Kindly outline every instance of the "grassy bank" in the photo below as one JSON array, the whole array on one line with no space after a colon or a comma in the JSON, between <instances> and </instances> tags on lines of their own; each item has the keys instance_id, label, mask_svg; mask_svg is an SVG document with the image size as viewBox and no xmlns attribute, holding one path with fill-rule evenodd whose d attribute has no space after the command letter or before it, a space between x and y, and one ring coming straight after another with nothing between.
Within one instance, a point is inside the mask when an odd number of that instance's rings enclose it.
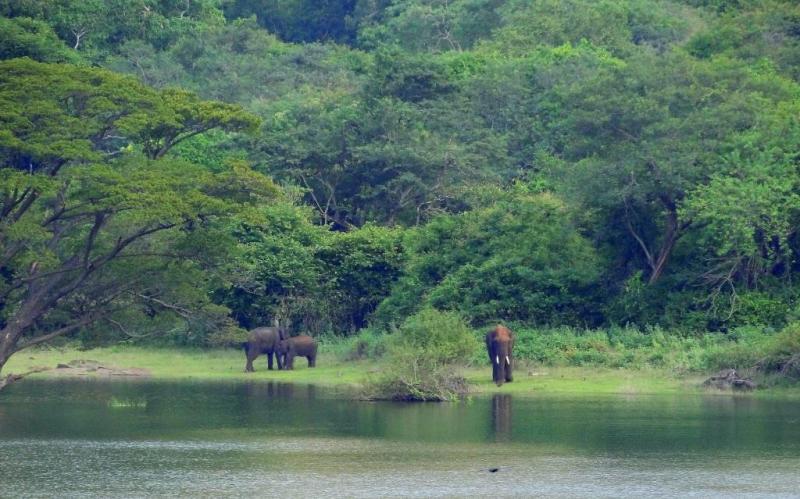
<instances>
[{"instance_id":1,"label":"grassy bank","mask_svg":"<svg viewBox=\"0 0 800 499\"><path fill-rule=\"evenodd\" d=\"M252 381L280 381L324 385L355 386L381 379L402 379L429 371L420 366L447 364L469 364L464 373L472 393L483 394L499 392L521 394L563 393L586 394L645 394L698 392L708 374L724 368L734 368L744 375L754 374L760 384L772 387L758 393L783 394L800 394L800 384L795 383L800 365L800 325L794 324L779 332L767 332L759 328L740 328L725 335L709 334L699 337L686 337L658 330L613 329L597 331L580 331L568 329L530 330L518 327L515 349L515 381L498 389L491 382L491 372L477 331L464 330L458 339L451 333L457 329L452 317L434 315L420 322L407 324L396 334L388 335L366 331L348 338L322 338L317 369L307 369L305 359L299 358L294 371L267 371L265 356L256 360L256 373L244 373L245 356L242 350L138 347L122 345L83 351L73 347L45 348L22 352L12 357L3 374L28 372L40 368L51 369L31 376L42 377L76 376L116 378L135 368L138 375L157 380ZM113 369L53 369L59 364L68 364L81 360ZM443 358L431 364L432 352L458 352L457 359ZM449 331L448 335L438 336L430 332ZM422 344L408 343L416 337Z\"/></svg>"},{"instance_id":2,"label":"grassy bank","mask_svg":"<svg viewBox=\"0 0 800 499\"><path fill-rule=\"evenodd\" d=\"M138 368L148 372L147 379L158 380L239 381L274 381L357 387L371 377L379 375L384 368L382 363L370 360L343 361L336 352L321 352L317 368L307 369L305 359L299 359L293 371L267 371L265 356L256 361L254 373L244 373L245 358L243 352L235 350L161 349L121 346L83 351L72 348L58 348L27 351L13 357L5 368L4 373L29 371L38 368L51 368L78 360L89 360L105 366L120 368ZM489 366L466 368L465 374L475 394L507 393L531 395L553 393L596 394L650 394L698 391L703 377L698 375L679 376L666 369L622 369L582 367L541 367L521 361L515 376L515 381L498 388L491 381L491 370ZM37 378L52 378L68 375L62 368L30 375ZM99 378L101 374L90 372L78 375L87 378Z\"/></svg>"},{"instance_id":3,"label":"grassy bank","mask_svg":"<svg viewBox=\"0 0 800 499\"><path fill-rule=\"evenodd\" d=\"M700 375L678 375L666 369L625 369L558 367L520 368L515 374L513 382L505 384L499 388L492 383L490 365L483 369L467 369L466 375L473 392L477 394L509 393L514 394L580 394L584 395L603 394L662 394L696 392L703 391L701 384L705 377Z\"/></svg>"},{"instance_id":4,"label":"grassy bank","mask_svg":"<svg viewBox=\"0 0 800 499\"><path fill-rule=\"evenodd\" d=\"M268 380L333 385L356 385L361 381L365 372L374 368L374 363L365 361L349 362L337 362L333 354L323 352L317 360L318 368L307 369L305 358L295 360L295 371L267 371L266 356L259 357L254 364L256 372L244 373L245 357L241 350L227 349L210 349L147 348L126 346L80 350L73 348L56 348L25 351L12 357L4 369L4 373L20 373L42 368L54 368L59 364L66 364L78 360L89 360L105 366L119 368L138 368L146 371L148 379L161 380L235 381ZM66 370L54 369L30 375L39 378L55 377L67 374ZM88 372L85 377L101 377L100 373Z\"/></svg>"}]
</instances>

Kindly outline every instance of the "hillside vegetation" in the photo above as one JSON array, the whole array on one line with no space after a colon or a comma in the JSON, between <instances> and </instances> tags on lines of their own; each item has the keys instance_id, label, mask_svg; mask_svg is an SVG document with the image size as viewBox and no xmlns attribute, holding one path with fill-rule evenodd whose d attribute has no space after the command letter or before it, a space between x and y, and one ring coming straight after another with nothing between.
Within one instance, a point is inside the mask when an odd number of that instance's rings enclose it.
<instances>
[{"instance_id":1,"label":"hillside vegetation","mask_svg":"<svg viewBox=\"0 0 800 499\"><path fill-rule=\"evenodd\" d=\"M793 336L800 313L800 5L790 0L283 0L0 0L0 339L0 367L17 350L65 335L91 347L125 340L137 344L215 346L241 341L245 330L281 318L297 331L343 336L395 333L429 311L452 312L473 331L501 321L520 331L558 330L585 353L592 338L615 345L614 331L626 330L624 342L662 343L687 341L763 353L751 365L769 366L768 349ZM519 354L547 363L547 335L534 335Z\"/></svg>"}]
</instances>

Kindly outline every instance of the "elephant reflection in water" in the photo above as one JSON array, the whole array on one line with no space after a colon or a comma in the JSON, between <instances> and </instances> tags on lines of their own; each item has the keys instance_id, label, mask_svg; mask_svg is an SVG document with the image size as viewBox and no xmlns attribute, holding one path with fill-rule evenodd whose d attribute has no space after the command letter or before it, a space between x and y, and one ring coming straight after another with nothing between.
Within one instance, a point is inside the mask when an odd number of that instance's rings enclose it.
<instances>
[{"instance_id":1,"label":"elephant reflection in water","mask_svg":"<svg viewBox=\"0 0 800 499\"><path fill-rule=\"evenodd\" d=\"M512 396L509 394L495 394L492 399L491 410L491 417L493 425L494 435L496 441L507 441L511 440L512 430Z\"/></svg>"}]
</instances>

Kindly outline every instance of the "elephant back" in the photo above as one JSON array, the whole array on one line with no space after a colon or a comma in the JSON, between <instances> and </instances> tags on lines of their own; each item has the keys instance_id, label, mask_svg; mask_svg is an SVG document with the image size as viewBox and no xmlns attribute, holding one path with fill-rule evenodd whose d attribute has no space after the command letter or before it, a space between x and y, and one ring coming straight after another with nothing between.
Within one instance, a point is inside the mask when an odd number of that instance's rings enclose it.
<instances>
[{"instance_id":1,"label":"elephant back","mask_svg":"<svg viewBox=\"0 0 800 499\"><path fill-rule=\"evenodd\" d=\"M290 342L293 349L297 354L302 355L307 355L316 352L317 347L317 343L311 336L305 335L300 335L298 336L292 337L286 340Z\"/></svg>"},{"instance_id":2,"label":"elephant back","mask_svg":"<svg viewBox=\"0 0 800 499\"><path fill-rule=\"evenodd\" d=\"M259 327L250 331L248 338L248 342L252 344L258 344L263 346L270 345L275 345L282 339L282 335L285 335L285 330L279 327Z\"/></svg>"}]
</instances>

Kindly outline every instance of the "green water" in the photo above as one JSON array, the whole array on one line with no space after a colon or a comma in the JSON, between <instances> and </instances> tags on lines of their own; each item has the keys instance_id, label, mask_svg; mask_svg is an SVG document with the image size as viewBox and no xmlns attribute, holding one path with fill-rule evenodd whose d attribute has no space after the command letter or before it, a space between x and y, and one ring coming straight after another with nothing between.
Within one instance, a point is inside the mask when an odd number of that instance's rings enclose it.
<instances>
[{"instance_id":1,"label":"green water","mask_svg":"<svg viewBox=\"0 0 800 499\"><path fill-rule=\"evenodd\" d=\"M53 381L23 381L0 393L0 497L286 496L290 497L463 496L615 497L800 497L800 402L725 396L548 397L522 398L500 395L458 404L402 404L353 401L346 393L305 386L250 384Z\"/></svg>"}]
</instances>

